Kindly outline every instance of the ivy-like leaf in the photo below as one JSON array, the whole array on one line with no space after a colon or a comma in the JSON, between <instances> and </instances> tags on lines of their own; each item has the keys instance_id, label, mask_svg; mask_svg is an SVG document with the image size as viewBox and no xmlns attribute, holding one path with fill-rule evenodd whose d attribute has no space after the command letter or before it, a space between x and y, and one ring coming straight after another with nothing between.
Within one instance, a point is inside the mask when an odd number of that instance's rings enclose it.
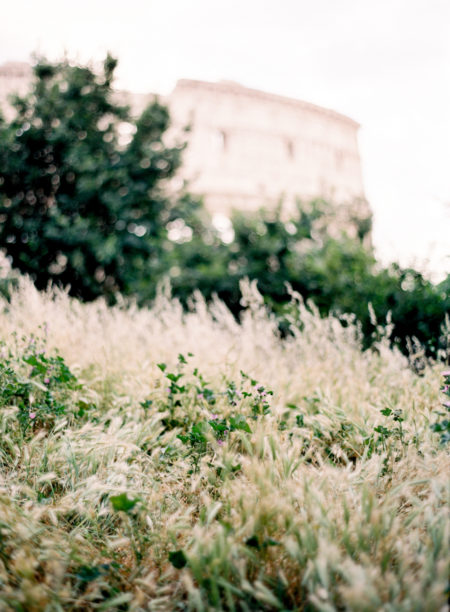
<instances>
[{"instance_id":1,"label":"ivy-like leaf","mask_svg":"<svg viewBox=\"0 0 450 612\"><path fill-rule=\"evenodd\" d=\"M129 499L126 493L121 494L116 496L110 496L110 500L114 510L117 511L122 511L127 513L131 511L138 502L138 499Z\"/></svg>"},{"instance_id":2,"label":"ivy-like leaf","mask_svg":"<svg viewBox=\"0 0 450 612\"><path fill-rule=\"evenodd\" d=\"M259 541L256 535L253 535L246 540L245 543L248 547L255 548L259 551L260 547Z\"/></svg>"},{"instance_id":3,"label":"ivy-like leaf","mask_svg":"<svg viewBox=\"0 0 450 612\"><path fill-rule=\"evenodd\" d=\"M174 551L169 552L169 560L172 565L177 569L181 569L185 567L186 566L188 561L186 556L183 550L181 548L180 550Z\"/></svg>"}]
</instances>

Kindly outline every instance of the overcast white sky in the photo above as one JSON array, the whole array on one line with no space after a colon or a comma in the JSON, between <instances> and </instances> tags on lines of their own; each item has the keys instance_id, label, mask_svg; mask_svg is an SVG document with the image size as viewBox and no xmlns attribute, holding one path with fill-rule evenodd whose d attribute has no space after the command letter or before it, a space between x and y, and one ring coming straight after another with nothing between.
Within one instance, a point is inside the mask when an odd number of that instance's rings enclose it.
<instances>
[{"instance_id":1,"label":"overcast white sky","mask_svg":"<svg viewBox=\"0 0 450 612\"><path fill-rule=\"evenodd\" d=\"M0 63L10 60L27 60L35 50L54 58L65 52L82 60L101 59L109 49L119 58L119 86L135 91L168 93L178 78L196 78L206 80L234 80L251 87L303 99L340 111L361 122L360 142L366 191L375 216L374 239L379 257L385 262L395 260L437 273L450 272L450 0L217 0L76 0L15 0L2 6L0 26Z\"/></svg>"}]
</instances>

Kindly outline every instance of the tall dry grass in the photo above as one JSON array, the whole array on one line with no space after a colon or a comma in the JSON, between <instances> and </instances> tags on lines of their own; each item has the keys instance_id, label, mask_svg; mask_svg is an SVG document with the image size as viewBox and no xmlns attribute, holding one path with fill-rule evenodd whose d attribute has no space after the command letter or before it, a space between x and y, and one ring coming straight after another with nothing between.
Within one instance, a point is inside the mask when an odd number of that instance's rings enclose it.
<instances>
[{"instance_id":1,"label":"tall dry grass","mask_svg":"<svg viewBox=\"0 0 450 612\"><path fill-rule=\"evenodd\" d=\"M151 310L124 303L111 309L102 302L82 304L59 291L37 292L29 282L23 280L8 302L1 303L0 336L4 351L25 377L31 375L20 357L32 342L51 356L57 349L82 385L67 397L68 411L51 424L20 432L14 402L0 408L0 610L264 610L445 611L449 561L449 455L430 428L440 403L441 366L429 365L420 377L410 370L406 359L383 339L370 351L362 351L358 326L331 317L323 319L293 295L301 329L281 340L275 320L269 317L253 284L241 287L246 308L239 325L220 301L207 306L198 295L187 313L162 290ZM237 430L219 440L207 424L204 444L184 442L177 435L189 435L195 423L230 417L240 413L252 431ZM167 372L182 372L185 390L168 393ZM252 412L255 399L263 386L271 409L265 415ZM135 505L127 511L115 509L111 499L124 493ZM214 394L213 400L198 392L199 372ZM75 407L81 403L90 408L78 419ZM374 429L382 424L390 433L383 436ZM241 391L235 402L230 399L233 387ZM180 365L180 352L189 363ZM380 413L389 407L391 416Z\"/></svg>"}]
</instances>

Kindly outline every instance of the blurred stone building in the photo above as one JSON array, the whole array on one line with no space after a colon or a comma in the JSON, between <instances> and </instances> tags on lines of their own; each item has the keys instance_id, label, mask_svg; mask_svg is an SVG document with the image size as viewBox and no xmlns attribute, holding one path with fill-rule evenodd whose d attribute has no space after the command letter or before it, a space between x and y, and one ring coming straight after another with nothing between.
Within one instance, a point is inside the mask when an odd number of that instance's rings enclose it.
<instances>
[{"instance_id":1,"label":"blurred stone building","mask_svg":"<svg viewBox=\"0 0 450 612\"><path fill-rule=\"evenodd\" d=\"M189 140L180 177L189 182L189 191L204 196L205 203L211 212L227 215L231 209L254 210L262 206L271 207L282 201L287 214L297 200L308 201L315 198L322 198L338 206L342 219L367 217L370 213L364 192L357 136L360 124L337 112L306 102L250 89L236 83L226 81L215 83L181 79L170 95L161 100L169 105L173 124L172 132L180 134L185 126L191 126L185 137ZM7 117L12 113L6 99L11 92L25 93L30 83L31 70L28 64L10 62L0 67L0 103ZM120 100L129 104L137 115L153 98L155 94L135 94L128 92L119 92Z\"/></svg>"},{"instance_id":2,"label":"blurred stone building","mask_svg":"<svg viewBox=\"0 0 450 612\"><path fill-rule=\"evenodd\" d=\"M29 88L32 74L31 66L27 63L23 62L8 62L0 65L0 109L5 118L9 120L13 115L13 110L8 100L12 94L17 94L22 95L26 94Z\"/></svg>"}]
</instances>

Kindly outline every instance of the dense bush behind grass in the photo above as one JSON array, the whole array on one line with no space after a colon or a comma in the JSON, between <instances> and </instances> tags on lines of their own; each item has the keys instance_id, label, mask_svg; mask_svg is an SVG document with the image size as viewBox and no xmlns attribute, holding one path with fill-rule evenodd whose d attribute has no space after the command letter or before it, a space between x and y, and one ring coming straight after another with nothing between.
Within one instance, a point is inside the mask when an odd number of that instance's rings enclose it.
<instances>
[{"instance_id":1,"label":"dense bush behind grass","mask_svg":"<svg viewBox=\"0 0 450 612\"><path fill-rule=\"evenodd\" d=\"M204 244L201 233L191 241L177 245L171 250L171 258L175 260L177 266L166 265L167 270L176 270L171 279L174 294L187 304L192 291L198 288L208 300L216 293L237 316L241 310L239 284L245 278L256 281L266 303L280 318L281 329L286 329L284 320L291 310L290 288L297 292L306 300L312 300L322 314L355 315L362 327L365 348L377 338L377 323L391 322L391 342L405 354L409 353L410 344L416 337L426 355L434 357L440 352L450 358L450 342L444 329L450 310L450 276L439 284L434 284L421 273L411 268L403 268L395 264L385 268L378 263L372 249L366 242L367 234L354 238L363 219L353 220L347 215L346 222L342 223L342 210L319 200L298 205L297 211L287 220L281 208L277 210L260 210L255 213L235 214L233 221L234 239L225 246L217 237L216 242Z\"/></svg>"},{"instance_id":2,"label":"dense bush behind grass","mask_svg":"<svg viewBox=\"0 0 450 612\"><path fill-rule=\"evenodd\" d=\"M241 285L244 310L240 325L218 299L208 306L199 294L192 310L186 313L178 302L161 292L151 310L122 304L109 308L102 300L83 305L60 291L40 293L26 279L1 304L0 484L0 609L40 610L439 610L445 607L448 571L448 486L449 454L435 423L442 418L443 366L426 364L420 377L411 370L405 357L380 333L373 350L362 350L362 332L350 322L345 325L333 316L322 318L294 295L291 308L302 324L283 340L254 285Z\"/></svg>"},{"instance_id":3,"label":"dense bush behind grass","mask_svg":"<svg viewBox=\"0 0 450 612\"><path fill-rule=\"evenodd\" d=\"M277 317L280 330L287 334L296 313L292 308L291 295L294 291L317 306L321 315L333 314L345 322L349 316L355 316L361 327L364 349L370 346L379 338L379 326L388 324L390 331L390 342L406 355L410 355L412 345L418 343L422 356L443 359L450 363L450 276L437 285L414 269L404 269L394 264L387 268L380 267L369 248L344 233L338 238L330 237L326 228L321 235L314 238L304 236L304 225L309 226L308 214L301 208L296 223L273 219L273 213L261 211L255 216L243 216L234 221L240 228L231 244L224 244L218 235L208 231L202 226L191 241L179 243L166 242L166 249L160 259L157 274L149 274L142 280L137 273L133 287L124 293L142 305L152 304L159 284L169 279L173 295L187 308L194 292L199 291L209 303L217 295L238 320L243 309L239 285L245 279L255 280L266 304ZM7 297L17 284L20 275L15 269L7 271L8 263L4 258L0 262L0 293ZM414 366L422 367L424 359L417 356ZM117 295L107 297L110 303L117 299ZM266 236L269 231L273 235L267 244Z\"/></svg>"}]
</instances>

